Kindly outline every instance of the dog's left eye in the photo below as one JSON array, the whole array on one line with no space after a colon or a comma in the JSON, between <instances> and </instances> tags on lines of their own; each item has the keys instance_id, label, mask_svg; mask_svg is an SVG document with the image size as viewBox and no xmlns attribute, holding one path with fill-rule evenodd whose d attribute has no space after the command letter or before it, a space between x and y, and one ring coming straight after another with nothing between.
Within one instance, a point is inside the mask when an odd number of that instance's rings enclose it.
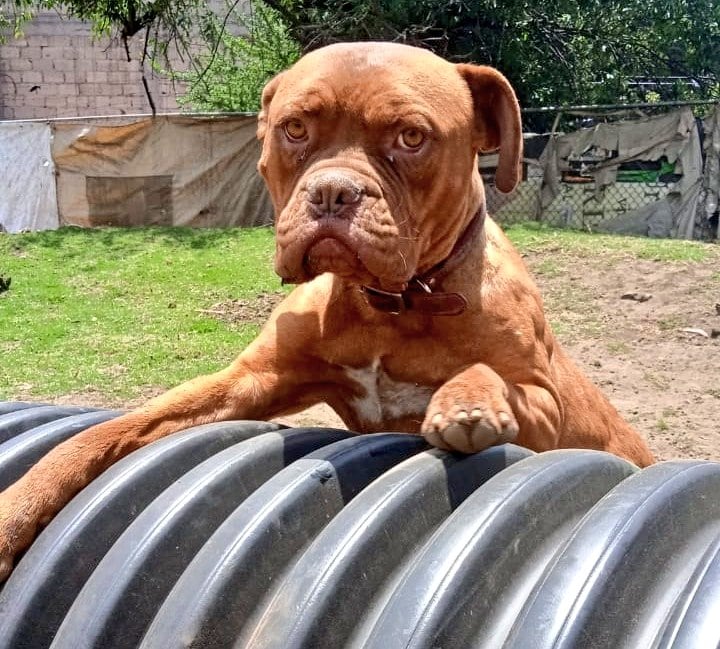
<instances>
[{"instance_id":1,"label":"dog's left eye","mask_svg":"<svg viewBox=\"0 0 720 649\"><path fill-rule=\"evenodd\" d=\"M284 126L285 133L290 140L295 141L301 140L305 138L307 134L307 130L304 124L299 120L294 119L287 122Z\"/></svg>"},{"instance_id":2,"label":"dog's left eye","mask_svg":"<svg viewBox=\"0 0 720 649\"><path fill-rule=\"evenodd\" d=\"M418 149L423 143L425 139L425 134L419 128L408 128L401 132L398 138L398 143L401 148L410 149Z\"/></svg>"}]
</instances>

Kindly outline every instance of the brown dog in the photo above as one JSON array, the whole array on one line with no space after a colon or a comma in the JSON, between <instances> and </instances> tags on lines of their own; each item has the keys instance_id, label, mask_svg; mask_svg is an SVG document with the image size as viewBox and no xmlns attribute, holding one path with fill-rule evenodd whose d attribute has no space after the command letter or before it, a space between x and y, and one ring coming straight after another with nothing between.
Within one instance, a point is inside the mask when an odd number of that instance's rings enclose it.
<instances>
[{"instance_id":1,"label":"brown dog","mask_svg":"<svg viewBox=\"0 0 720 649\"><path fill-rule=\"evenodd\" d=\"M276 271L284 280L301 285L277 308L257 339L225 370L181 385L136 411L89 429L57 447L0 496L0 579L9 574L15 556L70 498L111 464L132 451L179 429L223 419L266 419L327 401L351 429L359 432L402 431L421 433L434 446L471 453L508 440L539 451L566 446L607 450L644 467L654 461L645 443L569 360L555 340L545 318L540 297L517 252L485 212L485 198L476 158L478 151L499 149L496 186L507 193L518 183L522 143L519 107L507 79L489 67L451 64L426 51L399 45L367 43L336 45L313 52L270 82L264 90L258 132L264 146L259 168L268 185L277 215Z\"/></svg>"}]
</instances>

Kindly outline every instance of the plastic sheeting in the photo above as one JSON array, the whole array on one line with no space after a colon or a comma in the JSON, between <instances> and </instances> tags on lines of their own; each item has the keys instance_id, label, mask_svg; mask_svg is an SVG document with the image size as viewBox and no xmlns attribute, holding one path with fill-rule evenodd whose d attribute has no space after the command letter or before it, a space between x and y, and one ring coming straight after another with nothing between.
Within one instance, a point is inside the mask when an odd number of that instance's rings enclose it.
<instances>
[{"instance_id":1,"label":"plastic sheeting","mask_svg":"<svg viewBox=\"0 0 720 649\"><path fill-rule=\"evenodd\" d=\"M208 117L187 115L93 121L82 119L46 123L0 122L0 226L8 231L39 230L67 224L86 226L182 225L216 227L267 225L273 222L273 209L256 167L260 153L255 116ZM493 190L491 182L497 156L487 155L480 159L483 174L490 181L487 194L490 211L504 223L535 218L560 225L664 237L704 238L719 235L717 219L720 190L720 108L716 107L700 128L688 107L656 117L609 123L571 133L525 138L524 180L515 192L505 196ZM626 178L618 173L621 163L667 159L677 173L676 182L652 181L619 182ZM563 174L592 176L589 183L563 182Z\"/></svg>"},{"instance_id":2,"label":"plastic sheeting","mask_svg":"<svg viewBox=\"0 0 720 649\"><path fill-rule=\"evenodd\" d=\"M713 112L703 121L705 164L703 174L701 199L698 206L698 219L701 224L709 224L713 218L717 218L720 205L720 106L717 106ZM720 219L718 219L714 235L720 239Z\"/></svg>"},{"instance_id":3,"label":"plastic sheeting","mask_svg":"<svg viewBox=\"0 0 720 649\"><path fill-rule=\"evenodd\" d=\"M673 221L664 235L680 238L693 238L702 177L702 158L699 132L692 112L689 107L663 115L637 120L598 124L594 127L552 137L540 159L544 172L541 194L541 209L545 210L559 193L562 173L574 170L571 163L580 161L584 168L583 173L593 175L598 198L605 188L615 183L620 165L634 160L655 161L664 158L675 165L675 171L682 176L669 190L668 198L657 202L664 218L669 203ZM620 220L624 223L648 219L648 206L643 206L638 214L626 213Z\"/></svg>"},{"instance_id":4,"label":"plastic sheeting","mask_svg":"<svg viewBox=\"0 0 720 649\"><path fill-rule=\"evenodd\" d=\"M0 231L15 232L43 230L57 228L59 224L53 162L51 156L51 131L48 123L24 123L2 122L0 126Z\"/></svg>"},{"instance_id":5,"label":"plastic sheeting","mask_svg":"<svg viewBox=\"0 0 720 649\"><path fill-rule=\"evenodd\" d=\"M256 170L260 149L256 136L256 117L221 117L205 118L177 116L160 116L118 124L90 125L83 121L55 123L52 153L57 169L58 208L61 223L90 227L97 226L167 225L209 227L254 226L272 223L273 214L270 199Z\"/></svg>"}]
</instances>

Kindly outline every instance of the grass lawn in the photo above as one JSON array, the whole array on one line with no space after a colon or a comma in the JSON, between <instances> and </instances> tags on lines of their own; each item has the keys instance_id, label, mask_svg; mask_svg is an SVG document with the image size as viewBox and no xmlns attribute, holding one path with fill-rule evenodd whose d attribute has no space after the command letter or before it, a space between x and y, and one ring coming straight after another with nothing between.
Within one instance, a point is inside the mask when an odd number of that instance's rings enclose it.
<instances>
[{"instance_id":1,"label":"grass lawn","mask_svg":"<svg viewBox=\"0 0 720 649\"><path fill-rule=\"evenodd\" d=\"M13 278L10 290L0 295L0 401L18 398L49 399L68 394L97 393L107 402L121 404L154 389L173 386L183 380L225 366L257 334L257 323L226 323L203 311L215 304L234 299L254 300L261 293L281 291L279 281L272 271L273 240L271 230L117 229L87 230L68 228L56 231L17 235L0 234L0 275ZM714 248L702 243L598 235L527 225L510 227L509 235L523 252L566 251L590 255L602 251L613 257L629 257L667 261L704 261ZM540 272L553 273L552 260L546 262Z\"/></svg>"},{"instance_id":2,"label":"grass lawn","mask_svg":"<svg viewBox=\"0 0 720 649\"><path fill-rule=\"evenodd\" d=\"M260 292L279 291L279 281L272 271L273 242L271 230L114 229L90 230L68 228L55 231L17 235L0 235L0 275L12 277L11 289L0 297L0 400L22 397L43 399L69 393L98 392L117 403L137 397L149 386L169 387L187 378L225 366L257 334L258 324L228 325L200 311L215 303L235 298L253 298Z\"/></svg>"}]
</instances>

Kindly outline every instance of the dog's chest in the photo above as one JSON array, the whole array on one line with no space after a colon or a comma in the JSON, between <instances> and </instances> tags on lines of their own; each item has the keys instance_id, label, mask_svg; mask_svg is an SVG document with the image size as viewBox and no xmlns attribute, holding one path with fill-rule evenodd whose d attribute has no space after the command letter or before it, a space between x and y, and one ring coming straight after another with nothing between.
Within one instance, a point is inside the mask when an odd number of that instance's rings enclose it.
<instances>
[{"instance_id":1,"label":"dog's chest","mask_svg":"<svg viewBox=\"0 0 720 649\"><path fill-rule=\"evenodd\" d=\"M380 360L376 359L372 364L361 368L345 367L344 369L349 380L356 384L356 395L348 402L357 419L367 428L380 429L384 423L395 422L412 418L418 422L422 421L427 406L434 391L432 387L411 382L393 380L385 371Z\"/></svg>"}]
</instances>

